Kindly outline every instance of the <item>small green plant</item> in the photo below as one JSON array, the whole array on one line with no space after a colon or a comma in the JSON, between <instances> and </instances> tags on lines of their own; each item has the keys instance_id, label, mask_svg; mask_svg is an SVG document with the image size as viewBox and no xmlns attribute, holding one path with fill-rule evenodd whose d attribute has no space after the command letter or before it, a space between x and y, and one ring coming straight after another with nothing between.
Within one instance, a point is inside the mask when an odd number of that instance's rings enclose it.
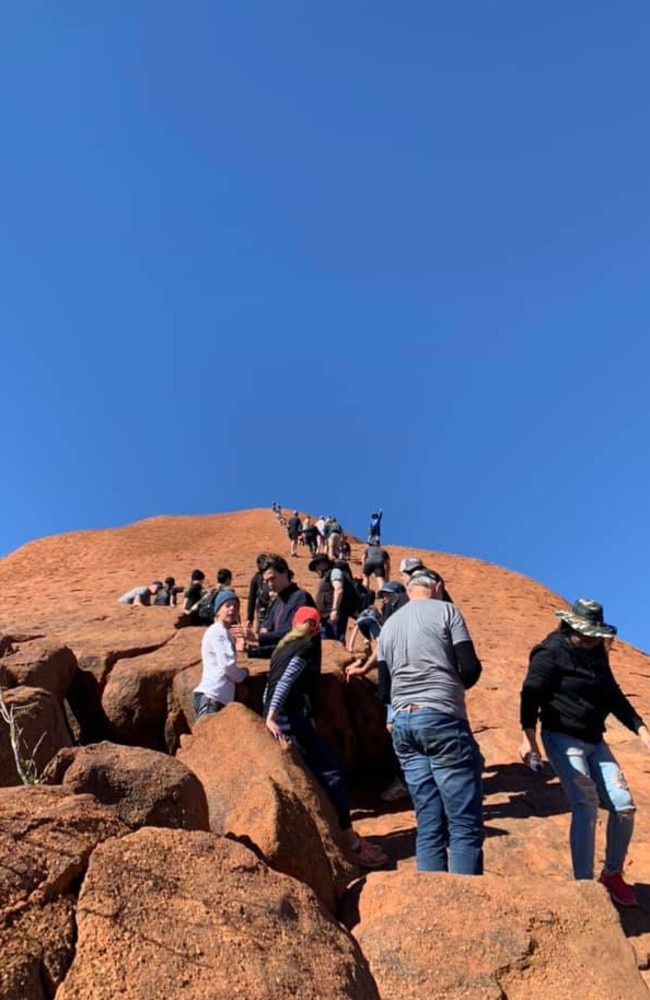
<instances>
[{"instance_id":1,"label":"small green plant","mask_svg":"<svg viewBox=\"0 0 650 1000\"><path fill-rule=\"evenodd\" d=\"M44 732L29 755L23 748L22 729L18 723L14 707L8 705L5 699L2 686L0 683L0 716L5 722L9 728L10 742L18 774L23 784L28 785L36 785L40 783L40 778L35 760L35 756L41 743L45 736Z\"/></svg>"}]
</instances>

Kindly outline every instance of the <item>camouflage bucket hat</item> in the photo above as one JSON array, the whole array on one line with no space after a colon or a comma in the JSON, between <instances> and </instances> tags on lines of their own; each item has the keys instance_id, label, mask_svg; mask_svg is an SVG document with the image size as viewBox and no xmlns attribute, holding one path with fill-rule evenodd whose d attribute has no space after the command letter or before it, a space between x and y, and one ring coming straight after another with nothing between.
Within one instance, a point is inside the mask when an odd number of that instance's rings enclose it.
<instances>
[{"instance_id":1,"label":"camouflage bucket hat","mask_svg":"<svg viewBox=\"0 0 650 1000\"><path fill-rule=\"evenodd\" d=\"M565 621L573 630L590 637L606 638L615 636L617 632L617 627L604 623L603 606L597 602L589 599L582 598L575 601L570 610L561 610L555 611L555 615Z\"/></svg>"}]
</instances>

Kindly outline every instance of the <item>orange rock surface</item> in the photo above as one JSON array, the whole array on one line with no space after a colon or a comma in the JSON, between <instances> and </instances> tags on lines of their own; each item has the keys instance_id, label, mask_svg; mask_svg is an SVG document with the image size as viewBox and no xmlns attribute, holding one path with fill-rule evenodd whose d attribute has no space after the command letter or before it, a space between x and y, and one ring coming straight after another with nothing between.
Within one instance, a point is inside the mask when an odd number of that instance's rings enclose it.
<instances>
[{"instance_id":1,"label":"orange rock surface","mask_svg":"<svg viewBox=\"0 0 650 1000\"><path fill-rule=\"evenodd\" d=\"M244 600L258 551L278 551L289 558L289 539L269 509L199 517L160 517L117 529L72 533L31 542L0 561L1 631L11 635L42 636L52 646L68 646L105 699L108 723L127 742L137 742L138 718L134 718L127 692L136 685L149 692L149 715L142 723L148 735L142 745L155 746L165 710L178 712L178 690L190 690L171 677L176 667L197 670L202 629L173 630L177 610L164 608L131 608L116 604L119 595L130 588L170 574L184 584L193 568L202 568L211 580L219 566L233 570L235 588ZM476 559L423 550L414 551L444 576L448 589L465 616L484 668L482 679L468 695L470 719L485 758L486 873L490 876L490 899L505 915L513 886L520 895L528 879L535 882L534 900L541 900L540 885L544 886L551 911L555 894L564 906L571 883L568 843L568 811L550 768L540 776L528 772L518 760L518 697L530 648L557 625L552 612L565 602L532 579ZM637 738L612 720L607 737L626 773L638 807L636 828L627 863L628 880L635 882L642 907L619 915L643 975L650 963L650 759ZM355 825L363 833L378 839L389 853L396 873L409 877L413 864L414 817L406 802L386 807L364 787L355 789ZM642 715L650 719L650 659L642 652L617 639L611 655L613 670L622 688ZM298 583L315 592L318 578L308 572L308 556L303 548L292 562ZM597 928L585 913L582 932L597 952ZM600 887L592 886L600 904L611 908L614 929L620 918ZM401 557L415 550L389 546L395 573ZM328 670L339 684L343 684L334 656L328 656ZM604 830L602 819L597 833L597 858L602 858ZM354 932L359 920L353 906L345 919ZM589 996L609 1000L610 993L589 988ZM391 979L390 992L381 996L401 1000ZM365 925L376 933L371 914L364 913ZM265 663L250 661L258 675L264 672ZM353 542L353 559L359 558L363 545ZM459 904L458 921L472 920ZM350 684L348 708L351 712L355 694ZM597 580L590 596L598 600ZM609 924L600 931L605 936L612 934ZM501 903L494 901L502 885ZM14 662L24 662L19 650Z\"/></svg>"}]
</instances>

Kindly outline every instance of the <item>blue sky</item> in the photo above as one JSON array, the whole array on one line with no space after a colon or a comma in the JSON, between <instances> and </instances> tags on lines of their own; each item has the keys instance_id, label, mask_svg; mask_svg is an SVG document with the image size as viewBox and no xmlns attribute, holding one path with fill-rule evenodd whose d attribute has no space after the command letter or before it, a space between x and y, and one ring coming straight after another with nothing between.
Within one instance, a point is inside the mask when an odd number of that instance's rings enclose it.
<instances>
[{"instance_id":1,"label":"blue sky","mask_svg":"<svg viewBox=\"0 0 650 1000\"><path fill-rule=\"evenodd\" d=\"M525 573L565 595L597 597L624 637L648 650L648 383L650 154L648 40L650 9L646 2L439 2L212 0L23 0L0 9L0 187L3 195L0 282L4 427L0 553L52 532L117 525L155 514L215 512L280 503L335 515L360 535L372 506L384 506L385 541L477 556Z\"/></svg>"}]
</instances>

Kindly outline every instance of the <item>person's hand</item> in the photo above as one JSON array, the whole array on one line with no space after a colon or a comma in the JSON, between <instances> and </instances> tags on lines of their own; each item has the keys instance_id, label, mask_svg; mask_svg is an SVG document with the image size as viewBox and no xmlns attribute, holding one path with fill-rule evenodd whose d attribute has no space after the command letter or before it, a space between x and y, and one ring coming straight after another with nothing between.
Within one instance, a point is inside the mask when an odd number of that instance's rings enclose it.
<instances>
[{"instance_id":1,"label":"person's hand","mask_svg":"<svg viewBox=\"0 0 650 1000\"><path fill-rule=\"evenodd\" d=\"M235 638L235 648L236 652L241 653L246 653L246 639L244 635L242 635Z\"/></svg>"},{"instance_id":2,"label":"person's hand","mask_svg":"<svg viewBox=\"0 0 650 1000\"><path fill-rule=\"evenodd\" d=\"M346 680L350 680L352 676L363 675L365 672L365 660L357 659L351 663L345 669Z\"/></svg>"},{"instance_id":3,"label":"person's hand","mask_svg":"<svg viewBox=\"0 0 650 1000\"><path fill-rule=\"evenodd\" d=\"M230 629L230 633L234 639L244 639L246 635L245 629L242 624L233 624Z\"/></svg>"},{"instance_id":4,"label":"person's hand","mask_svg":"<svg viewBox=\"0 0 650 1000\"><path fill-rule=\"evenodd\" d=\"M526 732L522 736L522 740L520 746L520 754L521 760L525 762L527 757L532 753L534 753L541 757L541 755L537 741L535 737L530 737Z\"/></svg>"},{"instance_id":5,"label":"person's hand","mask_svg":"<svg viewBox=\"0 0 650 1000\"><path fill-rule=\"evenodd\" d=\"M338 611L333 609L330 615L330 621L332 622L336 622L338 618Z\"/></svg>"},{"instance_id":6,"label":"person's hand","mask_svg":"<svg viewBox=\"0 0 650 1000\"><path fill-rule=\"evenodd\" d=\"M263 627L259 629L259 633L260 635L264 634L265 636L268 632L268 629L265 627Z\"/></svg>"},{"instance_id":7,"label":"person's hand","mask_svg":"<svg viewBox=\"0 0 650 1000\"><path fill-rule=\"evenodd\" d=\"M267 717L265 721L266 726L274 737L277 740L281 742L287 742L287 738L275 720Z\"/></svg>"}]
</instances>

